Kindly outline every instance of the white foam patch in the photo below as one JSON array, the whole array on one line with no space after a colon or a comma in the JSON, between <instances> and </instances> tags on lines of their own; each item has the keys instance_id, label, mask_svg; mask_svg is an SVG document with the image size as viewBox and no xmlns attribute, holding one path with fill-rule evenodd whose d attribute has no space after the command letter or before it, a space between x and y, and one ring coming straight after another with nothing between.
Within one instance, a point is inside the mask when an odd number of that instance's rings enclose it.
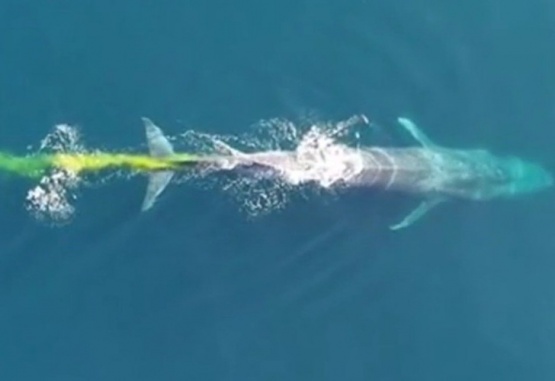
<instances>
[{"instance_id":1,"label":"white foam patch","mask_svg":"<svg viewBox=\"0 0 555 381\"><path fill-rule=\"evenodd\" d=\"M44 152L81 152L85 150L83 145L81 143L81 134L79 129L77 126L73 126L66 124L59 124L54 126L53 130L41 141L39 151Z\"/></svg>"},{"instance_id":2,"label":"white foam patch","mask_svg":"<svg viewBox=\"0 0 555 381\"><path fill-rule=\"evenodd\" d=\"M36 218L44 222L58 225L68 223L74 215L76 210L73 204L76 199L76 192L81 181L78 175L70 171L58 169L54 169L42 177L37 185L28 191L26 198L25 207L28 212ZM42 140L40 145L39 152L45 153L76 152L83 152L84 149L81 143L79 130L75 127L65 124L59 124L54 127L53 131Z\"/></svg>"},{"instance_id":3,"label":"white foam patch","mask_svg":"<svg viewBox=\"0 0 555 381\"><path fill-rule=\"evenodd\" d=\"M309 131L303 136L294 153L296 162L292 165L288 163L279 168L287 182L296 185L313 182L324 188L330 188L341 183L346 182L361 171L363 164L361 156L354 150L343 144L337 142L337 137L358 120L352 118L347 121L340 123L329 131L317 125L311 127Z\"/></svg>"},{"instance_id":4,"label":"white foam patch","mask_svg":"<svg viewBox=\"0 0 555 381\"><path fill-rule=\"evenodd\" d=\"M60 170L56 170L41 179L38 185L28 191L26 199L26 209L34 216L40 220L57 224L63 224L69 222L75 213L75 208L72 203L76 198L75 192L79 184L79 178L74 174L70 172Z\"/></svg>"}]
</instances>

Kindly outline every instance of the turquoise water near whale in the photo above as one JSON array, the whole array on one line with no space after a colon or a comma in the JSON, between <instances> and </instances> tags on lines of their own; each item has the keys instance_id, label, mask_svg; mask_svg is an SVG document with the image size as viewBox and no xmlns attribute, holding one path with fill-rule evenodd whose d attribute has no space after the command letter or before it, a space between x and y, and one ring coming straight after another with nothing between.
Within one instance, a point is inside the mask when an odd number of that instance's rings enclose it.
<instances>
[{"instance_id":1,"label":"turquoise water near whale","mask_svg":"<svg viewBox=\"0 0 555 381\"><path fill-rule=\"evenodd\" d=\"M386 227L415 207L414 199L357 195L332 200L316 197L294 200L282 210L250 221L221 192L185 186L171 187L150 214L139 214L145 183L140 177L81 190L73 223L55 229L34 220L22 207L30 182L2 178L0 249L0 379L5 380L369 380L552 380L555 376L555 247L554 226L555 204L552 190L520 200L446 204L409 229L391 233ZM503 2L498 0L455 2L392 0L233 2L199 0L154 2L107 1L83 2L0 1L0 147L20 152L37 143L56 122L80 124L90 146L113 149L145 146L140 116L148 116L173 135L192 128L212 133L235 134L246 132L254 123L276 117L342 120L362 112L381 126L375 142L394 143L399 136L390 132L399 114L413 119L437 142L448 146L485 148L539 161L555 172L555 136L555 4L540 0Z\"/></svg>"}]
</instances>

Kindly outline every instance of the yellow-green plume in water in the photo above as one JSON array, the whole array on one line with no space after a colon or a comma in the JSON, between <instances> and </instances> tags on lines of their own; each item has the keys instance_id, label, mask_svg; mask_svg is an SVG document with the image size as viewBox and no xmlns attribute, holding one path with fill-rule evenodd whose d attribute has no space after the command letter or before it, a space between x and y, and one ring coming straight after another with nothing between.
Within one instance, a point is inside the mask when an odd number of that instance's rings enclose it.
<instances>
[{"instance_id":1,"label":"yellow-green plume in water","mask_svg":"<svg viewBox=\"0 0 555 381\"><path fill-rule=\"evenodd\" d=\"M59 169L78 174L103 171L112 169L114 170L125 169L133 171L146 172L169 170L176 170L182 168L185 163L196 163L203 159L199 156L184 154L178 154L162 158L153 157L145 155L121 154L116 154L100 152L87 154L75 153L43 154L24 156L17 156L6 153L0 153L0 170L9 174L32 178L38 178L44 175L48 170Z\"/></svg>"},{"instance_id":2,"label":"yellow-green plume in water","mask_svg":"<svg viewBox=\"0 0 555 381\"><path fill-rule=\"evenodd\" d=\"M117 170L122 169L144 172L150 172L168 170L176 170L182 168L185 163L196 163L202 160L201 157L187 154L176 154L165 157L155 157L144 155L100 153L82 154L56 154L46 158L52 167L66 170L78 174L89 172L96 172L104 170L113 169Z\"/></svg>"},{"instance_id":3,"label":"yellow-green plume in water","mask_svg":"<svg viewBox=\"0 0 555 381\"><path fill-rule=\"evenodd\" d=\"M52 164L49 156L41 155L17 156L4 152L0 152L0 171L8 174L32 178L37 178L42 176L48 169L52 167Z\"/></svg>"}]
</instances>

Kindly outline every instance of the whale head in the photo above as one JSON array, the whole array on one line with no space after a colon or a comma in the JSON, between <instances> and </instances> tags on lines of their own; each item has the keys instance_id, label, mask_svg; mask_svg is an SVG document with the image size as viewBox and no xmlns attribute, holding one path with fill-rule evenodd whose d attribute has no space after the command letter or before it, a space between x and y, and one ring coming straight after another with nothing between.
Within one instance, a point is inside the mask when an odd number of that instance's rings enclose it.
<instances>
[{"instance_id":1,"label":"whale head","mask_svg":"<svg viewBox=\"0 0 555 381\"><path fill-rule=\"evenodd\" d=\"M536 163L530 162L517 158L512 158L507 164L507 169L510 177L509 192L512 195L516 195L536 192L551 188L554 184L554 179L552 174L542 166Z\"/></svg>"}]
</instances>

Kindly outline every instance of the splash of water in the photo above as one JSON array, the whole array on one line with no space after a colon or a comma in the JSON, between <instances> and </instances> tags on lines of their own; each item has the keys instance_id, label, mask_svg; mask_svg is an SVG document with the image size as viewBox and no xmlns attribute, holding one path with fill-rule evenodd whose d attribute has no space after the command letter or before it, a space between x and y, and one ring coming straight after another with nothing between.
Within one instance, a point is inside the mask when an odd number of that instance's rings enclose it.
<instances>
[{"instance_id":1,"label":"splash of water","mask_svg":"<svg viewBox=\"0 0 555 381\"><path fill-rule=\"evenodd\" d=\"M360 155L347 146L341 143L339 139L348 133L350 128L361 122L367 123L366 116L356 116L335 125L328 125L326 129L318 125L312 126L307 133L302 136L299 143L295 149L296 162L294 166L282 168L286 181L294 185L301 185L307 183L315 183L320 187L329 189L345 182L360 172L363 164Z\"/></svg>"},{"instance_id":2,"label":"splash of water","mask_svg":"<svg viewBox=\"0 0 555 381\"><path fill-rule=\"evenodd\" d=\"M204 189L215 188L222 190L238 203L241 210L251 218L282 209L295 197L306 198L315 193L323 190L331 194L362 169L361 157L341 141L352 136L355 126L362 124L369 125L368 117L362 115L356 115L338 123L324 122L312 123L306 126L296 124L286 119L275 118L261 121L255 125L252 132L237 136L208 134L195 131L189 131L183 135L180 143L185 145L187 149L210 155L229 155L231 150L246 153L272 151L290 151L295 159L293 163L274 168L281 176L265 176L262 170L251 176L212 176L212 172L188 174L183 181L196 184ZM356 131L353 136L357 141L360 136ZM234 169L232 164L228 169Z\"/></svg>"},{"instance_id":3,"label":"splash of water","mask_svg":"<svg viewBox=\"0 0 555 381\"><path fill-rule=\"evenodd\" d=\"M57 225L69 223L74 215L76 210L73 204L76 201L78 188L81 184L81 178L74 172L59 168L54 168L43 174L38 184L28 191L25 202L25 207L28 212L39 220ZM39 150L39 154L64 153L77 153L86 151L81 143L81 136L78 127L62 124L58 124L41 142Z\"/></svg>"}]
</instances>

